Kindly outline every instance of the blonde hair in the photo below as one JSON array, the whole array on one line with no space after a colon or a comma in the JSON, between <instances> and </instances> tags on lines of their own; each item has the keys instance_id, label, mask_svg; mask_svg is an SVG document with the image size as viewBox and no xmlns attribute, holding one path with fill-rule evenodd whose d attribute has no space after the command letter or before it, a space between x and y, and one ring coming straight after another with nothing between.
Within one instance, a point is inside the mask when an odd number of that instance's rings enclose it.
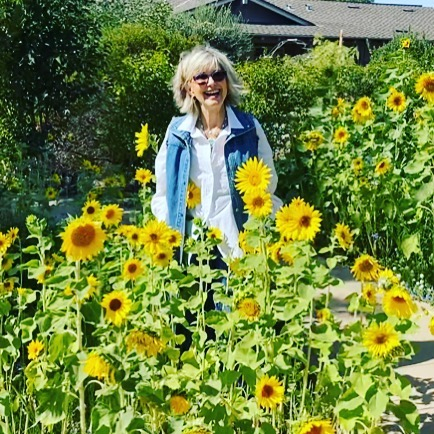
<instances>
[{"instance_id":1,"label":"blonde hair","mask_svg":"<svg viewBox=\"0 0 434 434\"><path fill-rule=\"evenodd\" d=\"M222 69L226 71L228 92L224 103L236 106L240 102L241 96L244 92L243 86L240 79L235 70L232 63L225 54L214 48L207 46L195 46L192 50L181 53L180 61L172 81L173 91L175 101L181 113L187 113L198 114L200 111L200 106L196 99L189 94L188 89L189 83L195 75L206 70L215 70Z\"/></svg>"}]
</instances>

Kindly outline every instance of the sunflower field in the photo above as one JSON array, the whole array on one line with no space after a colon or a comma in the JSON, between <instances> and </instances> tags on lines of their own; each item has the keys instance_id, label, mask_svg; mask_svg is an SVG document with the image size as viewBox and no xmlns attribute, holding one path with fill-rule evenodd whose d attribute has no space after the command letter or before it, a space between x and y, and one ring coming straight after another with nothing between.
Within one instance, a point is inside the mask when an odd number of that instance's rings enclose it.
<instances>
[{"instance_id":1,"label":"sunflower field","mask_svg":"<svg viewBox=\"0 0 434 434\"><path fill-rule=\"evenodd\" d=\"M227 271L213 267L214 251L223 238L220 231L195 220L197 231L188 239L153 217L150 211L153 175L147 168L136 169L140 206L127 212L118 205L89 197L78 215L66 217L54 232L44 219L30 214L26 220L28 243L16 227L0 233L1 283L0 429L5 433L175 433L179 434L282 433L307 434L381 433L391 419L407 433L419 433L419 415L410 398L412 389L408 380L395 371L398 361L411 358L415 351L408 340L415 328L416 305L397 273L383 266L373 255L361 254L353 263L351 269L361 288L351 299L352 321L345 324L335 318L329 308L331 286L339 282L331 273L336 264L344 261L354 245L354 232L342 220L329 236L329 244L319 252L313 246L324 222L324 215L301 197L294 198L271 218L271 198L267 190L271 171L259 160L249 160L238 170L236 180L250 216L239 241L245 255L228 261ZM137 134L137 152L143 156L150 142L147 127ZM191 261L179 261L180 249Z\"/></svg>"},{"instance_id":2,"label":"sunflower field","mask_svg":"<svg viewBox=\"0 0 434 434\"><path fill-rule=\"evenodd\" d=\"M325 223L331 231L336 223L346 223L354 233L357 254L368 253L378 258L386 265L397 270L419 298L432 302L434 279L432 268L434 261L434 210L433 206L434 184L433 162L434 124L434 72L409 71L400 75L395 67L383 71L381 91L371 96L363 96L357 99L344 98L334 95L319 100L318 104L311 108L303 129L292 144L291 152L285 161L294 160L291 164L303 168L308 175L307 182L300 184L300 189L308 195L327 217Z\"/></svg>"}]
</instances>

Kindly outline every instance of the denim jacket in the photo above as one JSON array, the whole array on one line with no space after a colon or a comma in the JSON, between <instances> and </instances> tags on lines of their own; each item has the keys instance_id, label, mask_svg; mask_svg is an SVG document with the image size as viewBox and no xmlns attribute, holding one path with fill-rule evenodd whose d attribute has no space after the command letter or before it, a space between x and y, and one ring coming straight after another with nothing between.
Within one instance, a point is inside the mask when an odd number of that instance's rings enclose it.
<instances>
[{"instance_id":1,"label":"denim jacket","mask_svg":"<svg viewBox=\"0 0 434 434\"><path fill-rule=\"evenodd\" d=\"M182 116L172 120L168 130L166 168L167 191L166 196L167 200L170 226L178 230L185 236L185 231L187 207L187 189L189 181L190 165L190 149L192 145L192 140L190 132L178 129L186 116ZM238 167L251 157L258 156L258 139L253 116L231 107L243 128L232 129L225 144L225 161L228 178L233 211L238 230L241 231L248 217L244 210L244 204L240 195L235 186L235 175Z\"/></svg>"}]
</instances>

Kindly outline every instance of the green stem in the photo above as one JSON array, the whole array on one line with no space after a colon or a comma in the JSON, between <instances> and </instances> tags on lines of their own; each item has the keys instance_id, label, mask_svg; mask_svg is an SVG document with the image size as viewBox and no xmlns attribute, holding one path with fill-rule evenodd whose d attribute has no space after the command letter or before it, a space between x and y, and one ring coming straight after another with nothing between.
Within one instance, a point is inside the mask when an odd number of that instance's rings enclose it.
<instances>
[{"instance_id":1,"label":"green stem","mask_svg":"<svg viewBox=\"0 0 434 434\"><path fill-rule=\"evenodd\" d=\"M79 404L80 424L80 428L81 434L86 434L87 431L86 426L86 415L85 394L84 383L81 381L78 387L79 397ZM77 335L78 351L82 352L83 348L82 335L81 321L81 317L80 304L78 298L76 298L76 323ZM75 274L76 281L78 281L80 277L80 261L76 261Z\"/></svg>"},{"instance_id":2,"label":"green stem","mask_svg":"<svg viewBox=\"0 0 434 434\"><path fill-rule=\"evenodd\" d=\"M308 383L308 378L310 366L311 351L311 347L312 329L311 329L313 317L313 300L310 303L310 310L309 325L308 348L306 365L304 370L303 379L302 399L301 400L299 417L302 418L303 416L306 396Z\"/></svg>"}]
</instances>

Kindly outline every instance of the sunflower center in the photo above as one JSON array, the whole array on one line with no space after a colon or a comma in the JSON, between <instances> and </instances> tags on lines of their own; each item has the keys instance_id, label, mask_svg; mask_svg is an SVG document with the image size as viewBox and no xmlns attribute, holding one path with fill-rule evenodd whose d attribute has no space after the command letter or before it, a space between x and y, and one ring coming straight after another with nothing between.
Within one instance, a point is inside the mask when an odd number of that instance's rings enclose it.
<instances>
[{"instance_id":1,"label":"sunflower center","mask_svg":"<svg viewBox=\"0 0 434 434\"><path fill-rule=\"evenodd\" d=\"M379 165L379 169L383 169L385 166L385 162L381 162Z\"/></svg>"},{"instance_id":2,"label":"sunflower center","mask_svg":"<svg viewBox=\"0 0 434 434\"><path fill-rule=\"evenodd\" d=\"M115 213L113 209L109 209L106 213L106 218L108 219L112 219L114 217Z\"/></svg>"},{"instance_id":3,"label":"sunflower center","mask_svg":"<svg viewBox=\"0 0 434 434\"><path fill-rule=\"evenodd\" d=\"M373 264L368 260L364 260L366 261L361 262L359 267L361 272L370 272L373 268Z\"/></svg>"},{"instance_id":4,"label":"sunflower center","mask_svg":"<svg viewBox=\"0 0 434 434\"><path fill-rule=\"evenodd\" d=\"M379 333L381 334L377 334L379 335L375 337L375 340L376 344L383 344L387 342L387 335L385 334Z\"/></svg>"},{"instance_id":5,"label":"sunflower center","mask_svg":"<svg viewBox=\"0 0 434 434\"><path fill-rule=\"evenodd\" d=\"M274 390L272 386L268 385L264 385L262 389L262 397L267 398L271 397L273 394Z\"/></svg>"},{"instance_id":6,"label":"sunflower center","mask_svg":"<svg viewBox=\"0 0 434 434\"><path fill-rule=\"evenodd\" d=\"M394 296L396 297L392 297L392 298L395 303L404 304L406 303L406 301L403 297L399 296Z\"/></svg>"},{"instance_id":7,"label":"sunflower center","mask_svg":"<svg viewBox=\"0 0 434 434\"><path fill-rule=\"evenodd\" d=\"M256 186L260 183L260 179L258 175L258 174L254 173L250 175L249 180L252 185Z\"/></svg>"},{"instance_id":8,"label":"sunflower center","mask_svg":"<svg viewBox=\"0 0 434 434\"><path fill-rule=\"evenodd\" d=\"M306 434L322 434L322 430L321 426L315 426Z\"/></svg>"},{"instance_id":9,"label":"sunflower center","mask_svg":"<svg viewBox=\"0 0 434 434\"><path fill-rule=\"evenodd\" d=\"M159 238L157 234L153 233L149 235L151 236L150 237L151 241L156 242L157 242Z\"/></svg>"},{"instance_id":10,"label":"sunflower center","mask_svg":"<svg viewBox=\"0 0 434 434\"><path fill-rule=\"evenodd\" d=\"M89 206L87 209L87 214L94 214L95 212L95 208L93 206Z\"/></svg>"},{"instance_id":11,"label":"sunflower center","mask_svg":"<svg viewBox=\"0 0 434 434\"><path fill-rule=\"evenodd\" d=\"M77 247L86 247L90 245L94 241L96 234L95 228L90 224L86 224L78 227L72 232L71 240L73 245Z\"/></svg>"},{"instance_id":12,"label":"sunflower center","mask_svg":"<svg viewBox=\"0 0 434 434\"><path fill-rule=\"evenodd\" d=\"M163 260L166 259L167 256L165 252L160 252L157 256L157 257L159 260Z\"/></svg>"},{"instance_id":13,"label":"sunflower center","mask_svg":"<svg viewBox=\"0 0 434 434\"><path fill-rule=\"evenodd\" d=\"M427 92L434 92L434 80L430 79L427 79L425 83L424 87Z\"/></svg>"},{"instance_id":14,"label":"sunflower center","mask_svg":"<svg viewBox=\"0 0 434 434\"><path fill-rule=\"evenodd\" d=\"M133 241L137 241L139 239L139 235L137 233L133 233L135 234L132 234L131 238Z\"/></svg>"},{"instance_id":15,"label":"sunflower center","mask_svg":"<svg viewBox=\"0 0 434 434\"><path fill-rule=\"evenodd\" d=\"M176 242L176 238L173 234L171 237L170 235L169 242L170 244L174 244Z\"/></svg>"},{"instance_id":16,"label":"sunflower center","mask_svg":"<svg viewBox=\"0 0 434 434\"><path fill-rule=\"evenodd\" d=\"M194 198L193 192L189 191L188 194L188 199L191 199L189 200L193 199L193 196Z\"/></svg>"},{"instance_id":17,"label":"sunflower center","mask_svg":"<svg viewBox=\"0 0 434 434\"><path fill-rule=\"evenodd\" d=\"M131 273L135 273L137 270L137 265L135 264L129 264L128 269L129 272Z\"/></svg>"},{"instance_id":18,"label":"sunflower center","mask_svg":"<svg viewBox=\"0 0 434 434\"><path fill-rule=\"evenodd\" d=\"M255 197L252 202L253 206L259 208L263 207L265 203L263 199L264 198L259 197Z\"/></svg>"},{"instance_id":19,"label":"sunflower center","mask_svg":"<svg viewBox=\"0 0 434 434\"><path fill-rule=\"evenodd\" d=\"M111 300L109 304L109 307L111 311L116 311L120 309L122 305L122 302L118 299L114 298L116 299Z\"/></svg>"},{"instance_id":20,"label":"sunflower center","mask_svg":"<svg viewBox=\"0 0 434 434\"><path fill-rule=\"evenodd\" d=\"M393 101L394 105L399 106L401 105L402 101L401 97L399 96L395 96L394 100Z\"/></svg>"},{"instance_id":21,"label":"sunflower center","mask_svg":"<svg viewBox=\"0 0 434 434\"><path fill-rule=\"evenodd\" d=\"M307 228L308 227L310 226L311 218L308 216L302 216L300 220L300 225Z\"/></svg>"}]
</instances>

